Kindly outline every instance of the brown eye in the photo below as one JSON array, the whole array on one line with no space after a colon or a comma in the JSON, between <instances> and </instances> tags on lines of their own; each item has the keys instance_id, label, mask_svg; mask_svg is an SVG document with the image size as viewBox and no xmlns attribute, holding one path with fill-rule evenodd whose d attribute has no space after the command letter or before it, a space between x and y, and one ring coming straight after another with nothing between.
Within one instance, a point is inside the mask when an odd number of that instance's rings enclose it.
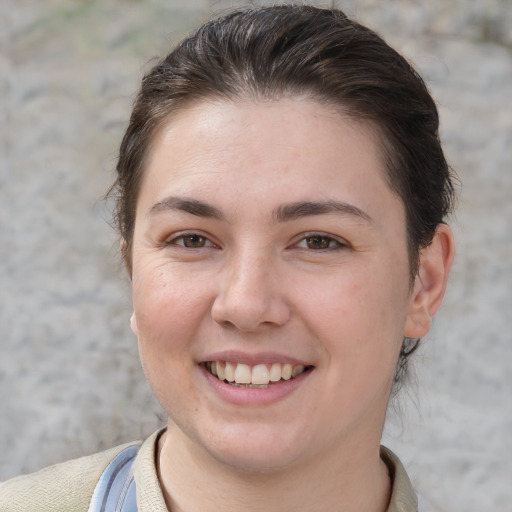
<instances>
[{"instance_id":1,"label":"brown eye","mask_svg":"<svg viewBox=\"0 0 512 512\"><path fill-rule=\"evenodd\" d=\"M339 247L339 243L327 236L315 235L316 236L305 237L305 243L307 248L317 250L328 249L336 246L337 244Z\"/></svg>"},{"instance_id":2,"label":"brown eye","mask_svg":"<svg viewBox=\"0 0 512 512\"><path fill-rule=\"evenodd\" d=\"M200 235L194 234L190 235L187 235L180 237L182 241L182 245L185 247L190 248L200 248L205 246L207 242L206 238Z\"/></svg>"},{"instance_id":3,"label":"brown eye","mask_svg":"<svg viewBox=\"0 0 512 512\"><path fill-rule=\"evenodd\" d=\"M216 246L206 237L198 233L191 233L189 234L183 234L170 239L166 240L165 245L168 246L179 246L184 247L190 249L196 249Z\"/></svg>"},{"instance_id":4,"label":"brown eye","mask_svg":"<svg viewBox=\"0 0 512 512\"><path fill-rule=\"evenodd\" d=\"M327 251L347 248L348 244L333 237L327 234L321 233L308 233L303 235L303 237L294 247L302 249L308 249L314 251Z\"/></svg>"}]
</instances>

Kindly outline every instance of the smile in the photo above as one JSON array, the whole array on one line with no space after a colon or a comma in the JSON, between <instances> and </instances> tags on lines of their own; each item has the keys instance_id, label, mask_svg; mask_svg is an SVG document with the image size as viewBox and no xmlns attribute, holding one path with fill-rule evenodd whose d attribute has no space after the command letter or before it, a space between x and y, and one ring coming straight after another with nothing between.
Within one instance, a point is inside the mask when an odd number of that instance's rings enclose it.
<instances>
[{"instance_id":1,"label":"smile","mask_svg":"<svg viewBox=\"0 0 512 512\"><path fill-rule=\"evenodd\" d=\"M280 381L285 381L293 379L308 370L312 369L312 366L294 365L287 363L259 364L252 366L246 364L221 361L205 362L205 367L209 372L220 380L237 387L254 388L252 387L265 388Z\"/></svg>"}]
</instances>

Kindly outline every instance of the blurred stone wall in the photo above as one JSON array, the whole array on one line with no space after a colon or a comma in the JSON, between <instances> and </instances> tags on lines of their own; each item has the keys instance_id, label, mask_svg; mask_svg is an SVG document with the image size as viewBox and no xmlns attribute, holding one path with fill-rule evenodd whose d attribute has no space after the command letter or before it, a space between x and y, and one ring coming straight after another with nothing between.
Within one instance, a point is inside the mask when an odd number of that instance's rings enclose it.
<instances>
[{"instance_id":1,"label":"blurred stone wall","mask_svg":"<svg viewBox=\"0 0 512 512\"><path fill-rule=\"evenodd\" d=\"M118 145L139 80L152 61L209 16L210 11L222 12L241 2L193 0L75 0L0 0L0 162L0 480L149 434L166 420L150 394L139 366L135 340L129 329L130 304L129 285L119 262L116 238L108 225L108 209L101 198L112 179ZM411 58L424 75L438 101L447 156L462 181L459 211L453 222L459 249L446 302L416 362L416 382L403 392L395 409L391 409L384 442L401 455L419 492L422 511L511 512L512 491L512 265L512 3L508 0L387 0L346 0L333 3L381 33L389 42ZM329 7L332 2L316 2Z\"/></svg>"}]
</instances>

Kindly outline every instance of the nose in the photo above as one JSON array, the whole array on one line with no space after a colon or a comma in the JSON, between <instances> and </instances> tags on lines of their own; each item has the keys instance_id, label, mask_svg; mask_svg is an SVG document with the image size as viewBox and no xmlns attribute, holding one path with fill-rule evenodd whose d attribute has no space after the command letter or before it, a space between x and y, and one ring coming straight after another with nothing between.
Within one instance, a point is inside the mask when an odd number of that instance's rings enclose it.
<instances>
[{"instance_id":1,"label":"nose","mask_svg":"<svg viewBox=\"0 0 512 512\"><path fill-rule=\"evenodd\" d=\"M212 306L212 318L217 323L226 326L231 326L241 331L250 332L256 331L264 327L284 325L290 317L290 308L284 296L283 290L280 284L282 276L280 276L276 265L271 263L270 258L237 256L227 266L219 276L219 291Z\"/></svg>"}]
</instances>

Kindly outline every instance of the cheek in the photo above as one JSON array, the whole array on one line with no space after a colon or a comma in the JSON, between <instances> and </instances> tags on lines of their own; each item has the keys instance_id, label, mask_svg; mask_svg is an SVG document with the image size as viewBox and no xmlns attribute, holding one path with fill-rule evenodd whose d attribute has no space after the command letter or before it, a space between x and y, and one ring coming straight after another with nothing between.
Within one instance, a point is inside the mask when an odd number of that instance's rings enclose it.
<instances>
[{"instance_id":1,"label":"cheek","mask_svg":"<svg viewBox=\"0 0 512 512\"><path fill-rule=\"evenodd\" d=\"M206 290L193 276L185 274L169 265L160 267L151 267L147 266L139 271L135 269L133 277L132 292L133 303L139 325L139 330L152 330L164 325L177 323L187 325L187 320L194 317L198 309L199 302L204 301Z\"/></svg>"},{"instance_id":2,"label":"cheek","mask_svg":"<svg viewBox=\"0 0 512 512\"><path fill-rule=\"evenodd\" d=\"M132 284L133 303L137 324L137 334L141 363L147 379L157 399L167 411L173 410L177 407L183 409L189 406L180 402L180 396L190 396L192 383L188 377L194 370L194 359L189 356L196 337L204 310L204 298L200 288L188 279L176 279L177 274L163 269L151 269L145 266L144 271L135 268ZM175 389L178 393L169 393L169 389Z\"/></svg>"},{"instance_id":3,"label":"cheek","mask_svg":"<svg viewBox=\"0 0 512 512\"><path fill-rule=\"evenodd\" d=\"M185 349L194 339L195 333L200 327L208 307L208 290L199 282L191 276L183 276L171 268L151 269L146 268L143 272L134 272L132 293L133 297L133 304L136 317L140 350L143 361L150 357L164 361L166 354L173 353Z\"/></svg>"},{"instance_id":4,"label":"cheek","mask_svg":"<svg viewBox=\"0 0 512 512\"><path fill-rule=\"evenodd\" d=\"M338 277L332 276L320 285L309 287L309 294L302 293L303 300L301 308L310 325L317 333L317 337L323 341L324 347L331 357L335 358L348 368L366 366L379 368L382 364L393 366L402 342L407 308L408 274L398 275L390 266L377 272L369 272L370 265L360 269L352 268L350 273L344 273Z\"/></svg>"},{"instance_id":5,"label":"cheek","mask_svg":"<svg viewBox=\"0 0 512 512\"><path fill-rule=\"evenodd\" d=\"M369 265L364 268L350 268L352 272L322 280L308 296L304 292L300 308L307 325L323 355L322 360L323 379L319 391L324 407L319 407L317 414L326 425L331 425L334 436L340 424L340 414L345 414L356 422L365 418L372 411L378 411L375 421L380 421L380 416L387 405L402 339L403 325L405 321L405 300L408 278L405 274L405 285L401 286L402 280L387 271L371 272Z\"/></svg>"}]
</instances>

